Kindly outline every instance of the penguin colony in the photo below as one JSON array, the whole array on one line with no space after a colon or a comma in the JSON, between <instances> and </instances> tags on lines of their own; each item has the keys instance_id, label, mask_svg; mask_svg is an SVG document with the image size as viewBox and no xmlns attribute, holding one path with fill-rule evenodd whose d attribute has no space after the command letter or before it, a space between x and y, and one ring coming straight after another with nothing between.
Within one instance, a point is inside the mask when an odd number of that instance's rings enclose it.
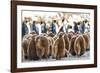
<instances>
[{"instance_id":1,"label":"penguin colony","mask_svg":"<svg viewBox=\"0 0 100 73\"><path fill-rule=\"evenodd\" d=\"M55 35L51 32L47 33L49 34L44 33L40 35L39 35L34 32L32 32L29 34L24 35L23 39L22 40L22 61L27 60L34 60L32 61L44 59L49 59L50 56L53 59L59 60L65 57L68 58L66 57L70 57L69 55L80 57L86 53L86 51L90 50L89 47L89 35L87 33L79 34L81 33L67 32L69 33L59 32L59 33Z\"/></svg>"}]
</instances>

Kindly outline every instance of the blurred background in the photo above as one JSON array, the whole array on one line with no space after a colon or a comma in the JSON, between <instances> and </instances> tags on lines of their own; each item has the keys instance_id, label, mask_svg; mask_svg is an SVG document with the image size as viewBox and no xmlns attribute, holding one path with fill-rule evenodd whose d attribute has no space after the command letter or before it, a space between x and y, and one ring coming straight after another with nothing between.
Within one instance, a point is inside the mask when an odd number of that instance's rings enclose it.
<instances>
[{"instance_id":1,"label":"blurred background","mask_svg":"<svg viewBox=\"0 0 100 73\"><path fill-rule=\"evenodd\" d=\"M81 13L77 12L79 13L74 12L76 13L72 12L74 13L68 12L50 12L34 11L22 11L22 36L33 31L37 32L39 34L43 33L47 33L51 32L55 34L59 33L61 31L66 33L69 32L82 33L91 31L90 30L90 14L88 13Z\"/></svg>"}]
</instances>

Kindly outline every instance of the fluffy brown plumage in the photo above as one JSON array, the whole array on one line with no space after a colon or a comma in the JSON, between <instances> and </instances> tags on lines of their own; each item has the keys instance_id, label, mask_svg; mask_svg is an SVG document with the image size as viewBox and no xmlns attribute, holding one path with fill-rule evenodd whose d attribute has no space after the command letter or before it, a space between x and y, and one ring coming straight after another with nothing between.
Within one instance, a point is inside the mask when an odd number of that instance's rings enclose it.
<instances>
[{"instance_id":1,"label":"fluffy brown plumage","mask_svg":"<svg viewBox=\"0 0 100 73\"><path fill-rule=\"evenodd\" d=\"M60 59L65 56L66 51L64 50L66 50L65 47L64 35L63 37L62 33L60 33L56 40L55 40L53 44L53 46L52 50L53 48L52 53L53 58Z\"/></svg>"},{"instance_id":2,"label":"fluffy brown plumage","mask_svg":"<svg viewBox=\"0 0 100 73\"><path fill-rule=\"evenodd\" d=\"M84 45L86 45L85 40L83 36L84 35L79 35L76 39L74 45L74 49L77 56L80 56L84 54L86 50L86 46Z\"/></svg>"},{"instance_id":3,"label":"fluffy brown plumage","mask_svg":"<svg viewBox=\"0 0 100 73\"><path fill-rule=\"evenodd\" d=\"M86 46L86 50L89 50L90 46L89 47L90 42L89 35L86 33L84 33L83 36L85 40Z\"/></svg>"},{"instance_id":4,"label":"fluffy brown plumage","mask_svg":"<svg viewBox=\"0 0 100 73\"><path fill-rule=\"evenodd\" d=\"M39 34L36 38L36 51L37 55L39 58L40 59L44 57L44 58L48 58L49 54L50 51L48 50L50 50L48 46L49 46L49 43L47 38L43 36L39 36Z\"/></svg>"}]
</instances>

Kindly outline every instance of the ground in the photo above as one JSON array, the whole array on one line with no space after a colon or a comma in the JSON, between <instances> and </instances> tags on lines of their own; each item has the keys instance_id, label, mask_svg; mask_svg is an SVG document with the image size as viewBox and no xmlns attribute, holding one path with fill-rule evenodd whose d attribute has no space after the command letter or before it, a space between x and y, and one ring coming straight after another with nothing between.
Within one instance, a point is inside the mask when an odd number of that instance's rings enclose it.
<instances>
[{"instance_id":1,"label":"ground","mask_svg":"<svg viewBox=\"0 0 100 73\"><path fill-rule=\"evenodd\" d=\"M69 60L86 60L90 58L90 51L86 51L85 54L79 57L70 55L69 57L65 57L60 60L60 61ZM50 61L56 61L56 59L52 59L51 56L47 59L36 60L39 62L40 61L44 62L47 61L45 62ZM24 62L29 62L27 61L31 62L29 60L25 60ZM33 61L35 60L30 60Z\"/></svg>"}]
</instances>

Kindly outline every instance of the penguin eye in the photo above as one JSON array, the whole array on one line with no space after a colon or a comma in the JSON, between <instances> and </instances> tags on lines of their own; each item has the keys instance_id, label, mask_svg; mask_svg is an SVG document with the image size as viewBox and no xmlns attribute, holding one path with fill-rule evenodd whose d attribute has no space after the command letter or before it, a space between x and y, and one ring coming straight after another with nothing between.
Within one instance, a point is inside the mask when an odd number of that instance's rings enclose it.
<instances>
[{"instance_id":1,"label":"penguin eye","mask_svg":"<svg viewBox=\"0 0 100 73\"><path fill-rule=\"evenodd\" d=\"M72 28L72 26L69 27Z\"/></svg>"}]
</instances>

